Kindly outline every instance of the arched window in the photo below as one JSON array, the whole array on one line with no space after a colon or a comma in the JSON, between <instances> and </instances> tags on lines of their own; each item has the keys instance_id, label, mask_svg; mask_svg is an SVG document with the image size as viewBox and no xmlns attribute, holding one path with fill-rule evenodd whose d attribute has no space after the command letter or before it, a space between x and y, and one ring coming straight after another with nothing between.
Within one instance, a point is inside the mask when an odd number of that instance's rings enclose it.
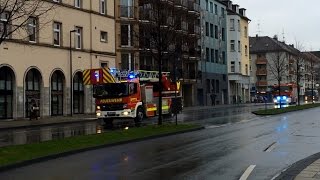
<instances>
[{"instance_id":1,"label":"arched window","mask_svg":"<svg viewBox=\"0 0 320 180\"><path fill-rule=\"evenodd\" d=\"M14 74L12 70L8 67L5 66L0 68L0 119L8 119L13 118L13 88Z\"/></svg>"},{"instance_id":2,"label":"arched window","mask_svg":"<svg viewBox=\"0 0 320 180\"><path fill-rule=\"evenodd\" d=\"M79 72L75 74L73 81L73 112L76 114L80 114L84 113L84 88L83 83L82 74L83 73Z\"/></svg>"},{"instance_id":3,"label":"arched window","mask_svg":"<svg viewBox=\"0 0 320 180\"><path fill-rule=\"evenodd\" d=\"M51 79L51 114L52 116L63 115L63 98L64 80L64 76L62 72L60 71L55 71L52 76Z\"/></svg>"},{"instance_id":4,"label":"arched window","mask_svg":"<svg viewBox=\"0 0 320 180\"><path fill-rule=\"evenodd\" d=\"M34 68L29 70L26 76L25 83L25 92L26 100L25 105L26 117L30 117L30 107L33 102L35 102L36 106L40 108L40 103L41 103L40 99L41 95L40 88L41 80L41 76L40 72L36 69L35 70ZM40 109L39 110L37 116L40 116Z\"/></svg>"}]
</instances>

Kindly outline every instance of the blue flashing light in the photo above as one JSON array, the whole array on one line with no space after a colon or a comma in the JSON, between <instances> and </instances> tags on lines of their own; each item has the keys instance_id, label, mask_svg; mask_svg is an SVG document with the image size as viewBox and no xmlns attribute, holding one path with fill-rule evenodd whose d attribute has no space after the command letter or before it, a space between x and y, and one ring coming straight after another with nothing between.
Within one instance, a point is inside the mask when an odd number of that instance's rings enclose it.
<instances>
[{"instance_id":1,"label":"blue flashing light","mask_svg":"<svg viewBox=\"0 0 320 180\"><path fill-rule=\"evenodd\" d=\"M134 79L135 77L135 76L134 72L130 72L128 76L128 79Z\"/></svg>"},{"instance_id":2,"label":"blue flashing light","mask_svg":"<svg viewBox=\"0 0 320 180\"><path fill-rule=\"evenodd\" d=\"M95 75L96 79L97 78L99 77L99 73L96 72Z\"/></svg>"},{"instance_id":3,"label":"blue flashing light","mask_svg":"<svg viewBox=\"0 0 320 180\"><path fill-rule=\"evenodd\" d=\"M279 101L281 99L280 96L277 96L277 100Z\"/></svg>"},{"instance_id":4,"label":"blue flashing light","mask_svg":"<svg viewBox=\"0 0 320 180\"><path fill-rule=\"evenodd\" d=\"M285 100L288 98L285 96L283 96L282 99Z\"/></svg>"}]
</instances>

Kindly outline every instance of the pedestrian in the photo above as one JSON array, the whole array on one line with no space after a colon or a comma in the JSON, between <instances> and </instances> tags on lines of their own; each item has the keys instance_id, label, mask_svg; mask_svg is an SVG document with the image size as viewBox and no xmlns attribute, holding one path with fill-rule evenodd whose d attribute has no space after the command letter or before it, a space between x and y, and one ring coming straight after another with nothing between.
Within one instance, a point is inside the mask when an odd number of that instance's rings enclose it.
<instances>
[{"instance_id":1,"label":"pedestrian","mask_svg":"<svg viewBox=\"0 0 320 180\"><path fill-rule=\"evenodd\" d=\"M30 119L28 120L36 119L37 121L37 112L39 109L37 106L36 101L33 99L32 99L29 105Z\"/></svg>"}]
</instances>

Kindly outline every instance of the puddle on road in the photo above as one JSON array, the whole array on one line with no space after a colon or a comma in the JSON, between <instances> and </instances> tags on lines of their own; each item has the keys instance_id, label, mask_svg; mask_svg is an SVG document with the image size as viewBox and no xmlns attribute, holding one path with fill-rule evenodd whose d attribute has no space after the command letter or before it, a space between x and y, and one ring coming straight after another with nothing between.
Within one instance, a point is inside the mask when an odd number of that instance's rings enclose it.
<instances>
[{"instance_id":1,"label":"puddle on road","mask_svg":"<svg viewBox=\"0 0 320 180\"><path fill-rule=\"evenodd\" d=\"M84 135L97 134L104 132L105 130L102 125L98 121L90 122L68 124L62 125L46 126L26 128L22 128L7 130L0 130L0 147L8 146L13 145L25 144L36 143L45 141L61 139L69 137Z\"/></svg>"}]
</instances>

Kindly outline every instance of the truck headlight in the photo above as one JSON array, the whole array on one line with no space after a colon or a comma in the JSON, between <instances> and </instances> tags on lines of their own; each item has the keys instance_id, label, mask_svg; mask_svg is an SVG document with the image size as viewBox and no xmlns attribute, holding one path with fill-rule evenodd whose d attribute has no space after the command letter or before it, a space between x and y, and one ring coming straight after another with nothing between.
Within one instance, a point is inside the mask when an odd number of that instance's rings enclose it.
<instances>
[{"instance_id":1,"label":"truck headlight","mask_svg":"<svg viewBox=\"0 0 320 180\"><path fill-rule=\"evenodd\" d=\"M95 114L99 117L102 115L100 114L102 113L98 112Z\"/></svg>"},{"instance_id":2,"label":"truck headlight","mask_svg":"<svg viewBox=\"0 0 320 180\"><path fill-rule=\"evenodd\" d=\"M126 111L122 113L124 114L123 115L127 116L127 115L130 113Z\"/></svg>"},{"instance_id":3,"label":"truck headlight","mask_svg":"<svg viewBox=\"0 0 320 180\"><path fill-rule=\"evenodd\" d=\"M274 103L277 103L277 99L274 99Z\"/></svg>"},{"instance_id":4,"label":"truck headlight","mask_svg":"<svg viewBox=\"0 0 320 180\"><path fill-rule=\"evenodd\" d=\"M99 106L96 107L98 111L99 110L102 108Z\"/></svg>"}]
</instances>

